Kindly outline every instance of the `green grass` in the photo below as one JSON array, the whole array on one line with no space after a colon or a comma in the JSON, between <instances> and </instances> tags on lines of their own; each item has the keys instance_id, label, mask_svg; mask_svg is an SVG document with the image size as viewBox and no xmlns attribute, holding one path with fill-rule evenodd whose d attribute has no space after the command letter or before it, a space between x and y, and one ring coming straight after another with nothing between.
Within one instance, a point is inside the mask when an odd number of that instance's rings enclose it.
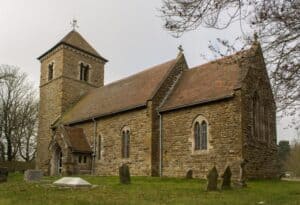
<instances>
[{"instance_id":1,"label":"green grass","mask_svg":"<svg viewBox=\"0 0 300 205\"><path fill-rule=\"evenodd\" d=\"M254 205L261 201L266 205L272 204L275 205L282 205L286 204L293 205L300 205L300 182L270 181L272 180L254 181L248 182L248 187L243 189L235 189L226 191L210 192L205 192L206 181L196 179L190 180L169 178L137 177L132 177L132 185L123 185L119 184L118 177L99 177L85 176L81 177L94 184L99 186L91 189L86 188L76 189L69 189L53 187L51 183L57 178L47 177L40 183L25 183L21 174L12 174L7 183L0 184L0 205L59 205L112 204L136 204L141 205L160 204L217 205Z\"/></svg>"}]
</instances>

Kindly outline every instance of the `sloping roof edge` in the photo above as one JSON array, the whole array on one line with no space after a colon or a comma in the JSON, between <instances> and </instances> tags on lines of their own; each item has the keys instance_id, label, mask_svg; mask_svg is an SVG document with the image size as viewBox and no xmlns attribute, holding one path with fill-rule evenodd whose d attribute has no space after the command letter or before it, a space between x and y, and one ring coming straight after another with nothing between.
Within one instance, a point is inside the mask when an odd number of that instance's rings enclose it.
<instances>
[{"instance_id":1,"label":"sloping roof edge","mask_svg":"<svg viewBox=\"0 0 300 205\"><path fill-rule=\"evenodd\" d=\"M160 109L158 110L160 113L176 110L188 107L210 103L223 100L227 99L232 98L234 97L234 93L230 93L232 94L221 96L222 97L212 98L207 100L203 100L191 103L178 106L168 108L164 109Z\"/></svg>"},{"instance_id":2,"label":"sloping roof edge","mask_svg":"<svg viewBox=\"0 0 300 205\"><path fill-rule=\"evenodd\" d=\"M65 123L63 124L66 125L70 125L84 122L94 120L92 119L97 119L113 115L129 111L136 109L138 109L143 108L147 106L147 101L146 103L138 105L132 106L134 107L130 107L120 110L119 110L115 112L105 113L101 115L97 115L82 119L78 120Z\"/></svg>"},{"instance_id":3,"label":"sloping roof edge","mask_svg":"<svg viewBox=\"0 0 300 205\"><path fill-rule=\"evenodd\" d=\"M85 50L70 44L64 42L60 42L58 43L50 49L36 59L40 60L45 56L52 52L55 49L61 45L63 45L68 46L72 48L80 51L87 54L99 59L105 62L105 63L109 61L101 56L96 55Z\"/></svg>"},{"instance_id":4,"label":"sloping roof edge","mask_svg":"<svg viewBox=\"0 0 300 205\"><path fill-rule=\"evenodd\" d=\"M148 101L153 99L153 98L157 93L165 81L169 76L172 71L175 67L180 59L183 58L185 59L185 57L183 53L180 53L175 60L174 64L171 67L167 73L159 84L156 88L151 95L151 96L148 100Z\"/></svg>"}]
</instances>

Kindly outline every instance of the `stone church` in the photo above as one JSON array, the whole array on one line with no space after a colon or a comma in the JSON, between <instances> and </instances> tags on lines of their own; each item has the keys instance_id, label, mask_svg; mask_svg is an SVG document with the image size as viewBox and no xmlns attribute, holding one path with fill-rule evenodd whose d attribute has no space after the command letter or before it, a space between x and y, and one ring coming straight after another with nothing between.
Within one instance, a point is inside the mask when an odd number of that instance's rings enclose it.
<instances>
[{"instance_id":1,"label":"stone church","mask_svg":"<svg viewBox=\"0 0 300 205\"><path fill-rule=\"evenodd\" d=\"M39 120L37 156L37 168L50 175L94 174L103 176L118 175L118 168L123 164L128 164L132 175L151 176L183 177L191 169L195 177L204 178L212 167L216 166L220 174L230 165L234 178L241 172L241 163L247 162L244 172L250 178L268 178L277 176L276 161L277 146L276 139L275 104L260 45L255 41L250 49L189 69L182 51L173 59L149 68L126 78L104 85L104 75L105 65L108 61L93 48L77 31L72 30L63 39L38 58L41 63Z\"/></svg>"}]
</instances>

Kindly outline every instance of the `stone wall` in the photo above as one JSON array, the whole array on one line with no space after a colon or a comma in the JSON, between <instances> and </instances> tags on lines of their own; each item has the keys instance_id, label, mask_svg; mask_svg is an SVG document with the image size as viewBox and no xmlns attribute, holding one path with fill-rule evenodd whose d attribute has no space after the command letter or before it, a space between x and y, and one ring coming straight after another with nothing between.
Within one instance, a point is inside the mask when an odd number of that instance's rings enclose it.
<instances>
[{"instance_id":1,"label":"stone wall","mask_svg":"<svg viewBox=\"0 0 300 205\"><path fill-rule=\"evenodd\" d=\"M278 176L277 157L276 132L276 106L274 101L270 83L261 51L259 45L256 45L253 49L251 54L244 60L241 66L248 71L242 86L242 129L244 138L243 141L243 158L249 162L246 166L246 176L250 178L273 178ZM258 95L260 100L260 106L264 107L263 113L265 113L263 122L259 122L259 126L264 128L259 130L261 137L255 136L254 132L253 109L253 99L255 91Z\"/></svg>"},{"instance_id":2,"label":"stone wall","mask_svg":"<svg viewBox=\"0 0 300 205\"><path fill-rule=\"evenodd\" d=\"M143 108L113 115L96 120L96 129L97 137L101 135L102 140L101 145L101 158L99 161L97 155L95 157L95 174L105 176L114 175L118 175L118 167L125 163L130 167L130 172L132 175L147 176L151 176L151 131L150 112L148 108ZM126 125L130 130L130 157L127 159L121 157L121 134L122 130ZM94 142L94 130L95 122L91 121L87 122L74 125L83 128L85 133L88 137L91 144L95 144L97 145L97 138L95 143Z\"/></svg>"},{"instance_id":3,"label":"stone wall","mask_svg":"<svg viewBox=\"0 0 300 205\"><path fill-rule=\"evenodd\" d=\"M185 59L183 55L179 55L176 63L156 93L152 100L151 106L152 112L152 152L151 156L152 164L152 175L154 176L158 176L159 174L159 154L160 156L159 146L160 124L159 126L160 121L159 116L157 109L164 101L170 92L171 92L175 85L178 80L179 80L183 70L188 68Z\"/></svg>"},{"instance_id":4,"label":"stone wall","mask_svg":"<svg viewBox=\"0 0 300 205\"><path fill-rule=\"evenodd\" d=\"M40 95L39 114L38 140L37 145L37 168L42 169L45 174L49 174L49 165L50 161L49 150L49 144L53 134L50 128L53 123L68 109L90 90L103 85L104 73L104 63L103 61L78 50L69 47L65 45L60 45L41 59ZM88 82L80 81L79 76L80 71L79 67L80 61L91 66ZM48 66L50 63L54 63L53 76L52 80L48 81Z\"/></svg>"},{"instance_id":5,"label":"stone wall","mask_svg":"<svg viewBox=\"0 0 300 205\"><path fill-rule=\"evenodd\" d=\"M53 122L60 117L62 108L62 104L60 99L62 98L62 78L55 80L55 82L40 87L40 92L39 115L38 133L37 144L37 155L36 162L37 168L43 170L45 174L48 174L50 170L48 170L49 161L50 157L49 152L49 144L51 140L52 135L52 131L50 127Z\"/></svg>"},{"instance_id":6,"label":"stone wall","mask_svg":"<svg viewBox=\"0 0 300 205\"><path fill-rule=\"evenodd\" d=\"M229 99L207 104L205 104L163 113L163 176L176 177L184 177L189 170L192 170L195 177L205 178L209 170L215 165L220 173L223 173L226 167L230 165L234 178L239 178L239 165L241 161L242 153L241 113L240 95L241 95L240 91L236 91L235 97ZM192 150L193 132L193 122L199 115L208 121L208 150L204 150L196 153Z\"/></svg>"},{"instance_id":7,"label":"stone wall","mask_svg":"<svg viewBox=\"0 0 300 205\"><path fill-rule=\"evenodd\" d=\"M88 64L90 66L89 73L89 77L88 82L84 82L96 87L97 87L103 86L104 80L104 62L101 60L89 55L77 51L77 50L66 47L63 52L64 56L63 57L64 68L63 72L63 76L83 82L84 81L80 81L80 63L83 62L84 64Z\"/></svg>"}]
</instances>

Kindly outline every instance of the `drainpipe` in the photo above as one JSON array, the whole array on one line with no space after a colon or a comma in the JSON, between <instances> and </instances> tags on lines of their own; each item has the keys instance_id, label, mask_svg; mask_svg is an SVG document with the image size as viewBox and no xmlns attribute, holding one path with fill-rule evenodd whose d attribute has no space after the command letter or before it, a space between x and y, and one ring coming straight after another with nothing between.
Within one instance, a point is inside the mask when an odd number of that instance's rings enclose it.
<instances>
[{"instance_id":1,"label":"drainpipe","mask_svg":"<svg viewBox=\"0 0 300 205\"><path fill-rule=\"evenodd\" d=\"M95 173L95 164L96 148L96 143L97 127L97 123L95 119L94 118L92 119L94 123L94 134L93 139L94 137L93 142L93 146L92 161L92 169L91 167L92 171L92 175L96 174Z\"/></svg>"},{"instance_id":2,"label":"drainpipe","mask_svg":"<svg viewBox=\"0 0 300 205\"><path fill-rule=\"evenodd\" d=\"M162 172L162 147L163 149L162 144L162 116L158 111L159 119L159 175L161 178L163 173Z\"/></svg>"}]
</instances>

